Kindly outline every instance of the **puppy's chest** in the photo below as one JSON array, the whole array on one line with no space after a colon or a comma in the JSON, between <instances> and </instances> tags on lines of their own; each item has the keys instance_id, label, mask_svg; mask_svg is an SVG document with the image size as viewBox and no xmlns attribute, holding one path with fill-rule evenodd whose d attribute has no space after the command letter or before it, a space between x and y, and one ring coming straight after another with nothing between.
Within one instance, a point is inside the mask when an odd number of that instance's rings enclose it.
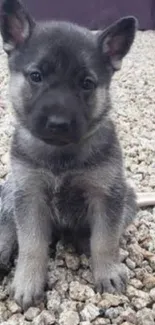
<instances>
[{"instance_id":1,"label":"puppy's chest","mask_svg":"<svg viewBox=\"0 0 155 325\"><path fill-rule=\"evenodd\" d=\"M54 219L56 224L63 228L74 228L80 225L81 221L86 217L88 207L86 195L86 191L79 182L74 181L74 177L70 176L66 176L61 178L57 177L54 178L54 182L51 186L48 197L49 202L52 212L52 216Z\"/></svg>"}]
</instances>

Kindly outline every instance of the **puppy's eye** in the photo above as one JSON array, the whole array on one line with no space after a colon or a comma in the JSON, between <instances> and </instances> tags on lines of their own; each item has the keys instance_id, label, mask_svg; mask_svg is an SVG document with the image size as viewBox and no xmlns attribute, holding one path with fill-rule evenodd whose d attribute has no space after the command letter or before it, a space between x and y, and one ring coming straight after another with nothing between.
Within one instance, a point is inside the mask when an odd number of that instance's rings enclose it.
<instances>
[{"instance_id":1,"label":"puppy's eye","mask_svg":"<svg viewBox=\"0 0 155 325\"><path fill-rule=\"evenodd\" d=\"M83 80L82 84L82 88L87 91L90 91L96 88L96 83L91 77L87 77Z\"/></svg>"},{"instance_id":2,"label":"puppy's eye","mask_svg":"<svg viewBox=\"0 0 155 325\"><path fill-rule=\"evenodd\" d=\"M42 80L42 74L38 71L34 71L30 73L30 78L33 82L38 83L40 83Z\"/></svg>"}]
</instances>

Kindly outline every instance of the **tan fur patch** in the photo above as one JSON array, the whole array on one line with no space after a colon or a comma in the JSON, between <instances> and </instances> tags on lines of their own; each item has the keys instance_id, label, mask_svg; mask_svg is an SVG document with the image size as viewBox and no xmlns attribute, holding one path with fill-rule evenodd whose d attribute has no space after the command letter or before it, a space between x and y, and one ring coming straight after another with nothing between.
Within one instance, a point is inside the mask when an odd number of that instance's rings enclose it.
<instances>
[{"instance_id":1,"label":"tan fur patch","mask_svg":"<svg viewBox=\"0 0 155 325\"><path fill-rule=\"evenodd\" d=\"M93 118L96 118L97 117L102 113L109 103L109 95L108 90L104 87L99 87L98 89L97 87L96 94L96 100L95 104L96 108L93 113Z\"/></svg>"},{"instance_id":2,"label":"tan fur patch","mask_svg":"<svg viewBox=\"0 0 155 325\"><path fill-rule=\"evenodd\" d=\"M11 100L14 106L18 109L23 107L23 98L27 98L30 99L32 95L30 86L28 82L22 73L12 73L10 79L10 85L9 83L10 88L10 92Z\"/></svg>"}]
</instances>

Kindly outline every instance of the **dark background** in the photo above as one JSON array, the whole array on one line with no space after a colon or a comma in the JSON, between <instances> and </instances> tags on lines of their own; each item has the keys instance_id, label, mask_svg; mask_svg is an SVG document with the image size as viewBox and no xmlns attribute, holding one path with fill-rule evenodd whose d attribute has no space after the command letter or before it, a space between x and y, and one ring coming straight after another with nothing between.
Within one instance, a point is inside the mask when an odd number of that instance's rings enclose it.
<instances>
[{"instance_id":1,"label":"dark background","mask_svg":"<svg viewBox=\"0 0 155 325\"><path fill-rule=\"evenodd\" d=\"M46 20L54 18L54 19L69 20L86 26L93 29L94 28L105 27L113 22L117 19L123 16L129 15L133 15L137 17L139 21L139 29L145 30L150 29L155 29L155 0L23 0L26 5L32 14L36 19ZM0 0L1 4L2 0Z\"/></svg>"}]
</instances>

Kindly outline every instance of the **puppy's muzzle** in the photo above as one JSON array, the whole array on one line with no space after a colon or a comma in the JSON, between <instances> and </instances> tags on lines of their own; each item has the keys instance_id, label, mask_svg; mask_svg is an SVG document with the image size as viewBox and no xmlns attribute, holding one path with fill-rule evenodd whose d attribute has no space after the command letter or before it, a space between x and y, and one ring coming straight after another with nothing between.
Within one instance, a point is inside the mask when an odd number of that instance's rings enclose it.
<instances>
[{"instance_id":1,"label":"puppy's muzzle","mask_svg":"<svg viewBox=\"0 0 155 325\"><path fill-rule=\"evenodd\" d=\"M61 117L51 116L47 119L46 127L47 131L51 133L51 134L54 133L54 134L58 133L58 134L62 132L63 133L68 133L70 128L70 124L71 124L69 120L66 119Z\"/></svg>"}]
</instances>

